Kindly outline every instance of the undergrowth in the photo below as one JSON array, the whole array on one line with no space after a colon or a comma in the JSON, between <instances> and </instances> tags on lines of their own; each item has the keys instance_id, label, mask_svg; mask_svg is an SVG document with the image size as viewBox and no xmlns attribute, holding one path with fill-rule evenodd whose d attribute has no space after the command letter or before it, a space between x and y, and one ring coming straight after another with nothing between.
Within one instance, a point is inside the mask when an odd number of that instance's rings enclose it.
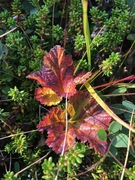
<instances>
[{"instance_id":1,"label":"undergrowth","mask_svg":"<svg viewBox=\"0 0 135 180\"><path fill-rule=\"evenodd\" d=\"M135 165L134 167L135 147L134 129L135 123L135 103L134 92L135 86L134 81L135 77L133 73L135 69L134 56L134 46L135 42L134 29L134 2L122 0L106 1L97 0L93 1L79 0L73 0L69 1L57 0L52 1L48 0L20 0L6 1L1 0L0 5L0 93L0 168L0 179L5 180L33 179L60 180L66 179L70 180L77 179L111 180L118 179L135 179ZM36 83L28 78L36 80Z\"/></svg>"}]
</instances>

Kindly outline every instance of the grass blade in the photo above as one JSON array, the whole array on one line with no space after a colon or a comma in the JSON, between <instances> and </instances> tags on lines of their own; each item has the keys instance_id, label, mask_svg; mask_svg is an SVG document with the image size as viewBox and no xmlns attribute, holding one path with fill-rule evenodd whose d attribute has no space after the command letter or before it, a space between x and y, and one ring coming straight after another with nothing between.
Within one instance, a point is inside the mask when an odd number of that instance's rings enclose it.
<instances>
[{"instance_id":1,"label":"grass blade","mask_svg":"<svg viewBox=\"0 0 135 180\"><path fill-rule=\"evenodd\" d=\"M84 84L86 88L89 92L91 95L103 109L114 119L122 125L131 131L135 133L135 129L128 124L126 123L115 114L107 105L106 103L105 105L105 103L98 95L92 87L87 81L85 84Z\"/></svg>"}]
</instances>

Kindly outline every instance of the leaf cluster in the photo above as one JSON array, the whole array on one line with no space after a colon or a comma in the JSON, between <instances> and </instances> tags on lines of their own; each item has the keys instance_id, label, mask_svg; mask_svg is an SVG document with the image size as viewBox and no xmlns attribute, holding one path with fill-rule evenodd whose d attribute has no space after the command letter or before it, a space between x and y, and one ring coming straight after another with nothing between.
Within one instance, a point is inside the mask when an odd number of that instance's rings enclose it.
<instances>
[{"instance_id":1,"label":"leaf cluster","mask_svg":"<svg viewBox=\"0 0 135 180\"><path fill-rule=\"evenodd\" d=\"M67 178L68 179L72 179L72 178L77 180L78 178L74 177L77 175L76 172L79 171L81 165L84 157L87 153L87 148L84 144L80 143L77 143L74 148L75 149L69 149L69 152L66 152L64 156L60 156L59 161L55 164L52 159L52 157L48 158L50 159L45 159L43 163L42 164L43 174L42 178L48 180L50 180L56 177L57 173L57 169L59 172L59 179Z\"/></svg>"},{"instance_id":2,"label":"leaf cluster","mask_svg":"<svg viewBox=\"0 0 135 180\"><path fill-rule=\"evenodd\" d=\"M39 71L29 75L26 77L35 80L43 87L36 89L36 98L41 104L50 106L59 104L62 100L62 98L66 98L67 107L63 110L58 107L54 107L50 109L50 111L37 126L40 131L48 130L48 137L46 141L48 146L53 148L56 153L60 153L65 152L75 144L75 137L83 142L89 142L91 147L93 147L98 153L104 154L107 145L106 138L98 139L97 134L99 130L107 130L110 123L111 118L96 102L89 94L88 92L80 91L76 91L76 86L85 82L91 75L91 73L81 73L77 76L73 77L74 73L74 69L72 57L68 55L64 55L64 50L61 46L56 46L44 57L42 69ZM63 144L65 140L65 145Z\"/></svg>"},{"instance_id":3,"label":"leaf cluster","mask_svg":"<svg viewBox=\"0 0 135 180\"><path fill-rule=\"evenodd\" d=\"M96 43L100 45L100 47L103 47L102 51L109 52L113 51L117 51L117 47L122 43L124 35L128 32L128 28L129 16L130 11L128 6L125 1L125 0L122 1L114 0L114 4L110 11L106 10L97 8L99 7L92 7L90 10L91 16L92 16L91 20L92 20L94 25L96 25L95 28L95 32L100 38L101 39L100 44L98 43Z\"/></svg>"}]
</instances>

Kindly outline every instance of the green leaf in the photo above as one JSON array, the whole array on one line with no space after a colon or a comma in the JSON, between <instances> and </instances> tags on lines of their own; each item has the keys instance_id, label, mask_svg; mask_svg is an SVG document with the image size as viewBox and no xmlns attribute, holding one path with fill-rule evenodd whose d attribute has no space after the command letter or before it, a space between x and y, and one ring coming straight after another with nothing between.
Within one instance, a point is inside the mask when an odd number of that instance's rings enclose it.
<instances>
[{"instance_id":1,"label":"green leaf","mask_svg":"<svg viewBox=\"0 0 135 180\"><path fill-rule=\"evenodd\" d=\"M102 141L106 141L107 137L107 134L105 130L103 129L99 129L101 130L98 130L97 134L99 139Z\"/></svg>"},{"instance_id":2,"label":"green leaf","mask_svg":"<svg viewBox=\"0 0 135 180\"><path fill-rule=\"evenodd\" d=\"M128 144L128 136L126 134L120 133L120 134L116 136L116 137L112 143L113 146L119 148L123 147L124 148L125 147L126 148Z\"/></svg>"},{"instance_id":3,"label":"green leaf","mask_svg":"<svg viewBox=\"0 0 135 180\"><path fill-rule=\"evenodd\" d=\"M79 165L80 164L82 163L82 159L80 157L76 156L76 161Z\"/></svg>"},{"instance_id":4,"label":"green leaf","mask_svg":"<svg viewBox=\"0 0 135 180\"><path fill-rule=\"evenodd\" d=\"M33 8L32 10L31 8L30 14L35 14L39 11L35 8Z\"/></svg>"},{"instance_id":5,"label":"green leaf","mask_svg":"<svg viewBox=\"0 0 135 180\"><path fill-rule=\"evenodd\" d=\"M112 94L122 94L126 92L127 90L127 88L125 87L121 87L117 89L112 92Z\"/></svg>"},{"instance_id":6,"label":"green leaf","mask_svg":"<svg viewBox=\"0 0 135 180\"><path fill-rule=\"evenodd\" d=\"M24 10L29 12L30 11L36 8L27 0L22 3L23 7Z\"/></svg>"},{"instance_id":7,"label":"green leaf","mask_svg":"<svg viewBox=\"0 0 135 180\"><path fill-rule=\"evenodd\" d=\"M128 109L131 110L135 109L135 104L134 104L131 102L126 100L122 102L123 106L124 106Z\"/></svg>"},{"instance_id":8,"label":"green leaf","mask_svg":"<svg viewBox=\"0 0 135 180\"><path fill-rule=\"evenodd\" d=\"M115 158L118 154L117 148L113 146L111 146L110 151L112 155L113 153L113 155ZM112 156L109 154L107 155L110 157Z\"/></svg>"},{"instance_id":9,"label":"green leaf","mask_svg":"<svg viewBox=\"0 0 135 180\"><path fill-rule=\"evenodd\" d=\"M16 160L14 164L14 168L15 172L21 171L20 170L20 165Z\"/></svg>"},{"instance_id":10,"label":"green leaf","mask_svg":"<svg viewBox=\"0 0 135 180\"><path fill-rule=\"evenodd\" d=\"M135 39L135 34L129 34L127 37L128 40L134 41Z\"/></svg>"},{"instance_id":11,"label":"green leaf","mask_svg":"<svg viewBox=\"0 0 135 180\"><path fill-rule=\"evenodd\" d=\"M13 79L13 73L11 71L10 74L6 74L6 80L7 82L11 82Z\"/></svg>"},{"instance_id":12,"label":"green leaf","mask_svg":"<svg viewBox=\"0 0 135 180\"><path fill-rule=\"evenodd\" d=\"M5 94L7 94L10 88L10 86L8 86L7 84L2 87L2 92Z\"/></svg>"},{"instance_id":13,"label":"green leaf","mask_svg":"<svg viewBox=\"0 0 135 180\"><path fill-rule=\"evenodd\" d=\"M119 131L122 130L122 125L119 123L115 121L113 121L110 125L108 129L108 130L110 134L114 134Z\"/></svg>"},{"instance_id":14,"label":"green leaf","mask_svg":"<svg viewBox=\"0 0 135 180\"><path fill-rule=\"evenodd\" d=\"M80 153L79 152L78 157L83 158L84 156L85 155Z\"/></svg>"},{"instance_id":15,"label":"green leaf","mask_svg":"<svg viewBox=\"0 0 135 180\"><path fill-rule=\"evenodd\" d=\"M72 168L71 164L68 164L67 167L68 173L71 173L72 172Z\"/></svg>"},{"instance_id":16,"label":"green leaf","mask_svg":"<svg viewBox=\"0 0 135 180\"><path fill-rule=\"evenodd\" d=\"M2 115L3 117L7 117L9 114L9 112L3 112ZM0 115L1 115L1 114L0 113Z\"/></svg>"}]
</instances>

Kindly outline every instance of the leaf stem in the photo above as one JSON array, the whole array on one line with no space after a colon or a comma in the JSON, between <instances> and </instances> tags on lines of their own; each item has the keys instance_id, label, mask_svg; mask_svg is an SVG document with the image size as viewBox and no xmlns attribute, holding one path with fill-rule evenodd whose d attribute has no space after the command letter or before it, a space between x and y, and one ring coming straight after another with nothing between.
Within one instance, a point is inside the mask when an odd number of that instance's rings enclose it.
<instances>
[{"instance_id":1,"label":"leaf stem","mask_svg":"<svg viewBox=\"0 0 135 180\"><path fill-rule=\"evenodd\" d=\"M68 92L66 95L66 100L65 105L66 115L65 119L66 119L65 131L65 135L63 144L63 148L61 154L63 156L65 151L66 141L67 137L68 125L68 112L67 114L68 102L67 103Z\"/></svg>"},{"instance_id":2,"label":"leaf stem","mask_svg":"<svg viewBox=\"0 0 135 180\"><path fill-rule=\"evenodd\" d=\"M131 141L130 143L131 137L131 130L129 130L129 134L128 143L126 155L124 165L121 176L120 180L123 180L126 167L128 159L129 152ZM130 127L132 124L134 112L135 109L133 109L130 122Z\"/></svg>"},{"instance_id":3,"label":"leaf stem","mask_svg":"<svg viewBox=\"0 0 135 180\"><path fill-rule=\"evenodd\" d=\"M14 31L19 27L16 27L12 29L1 35L0 34L0 38L1 38Z\"/></svg>"},{"instance_id":4,"label":"leaf stem","mask_svg":"<svg viewBox=\"0 0 135 180\"><path fill-rule=\"evenodd\" d=\"M115 138L114 136L112 140L110 143L106 152L101 159L94 164L90 167L84 172L78 174L77 176L80 176L86 174L86 173L91 171L101 164L106 158L110 150L112 144Z\"/></svg>"},{"instance_id":5,"label":"leaf stem","mask_svg":"<svg viewBox=\"0 0 135 180\"><path fill-rule=\"evenodd\" d=\"M67 111L68 105L68 92L66 95L65 103L66 117L65 116L66 122L66 123L65 127L66 125L65 130L65 135L63 143L63 148L62 149L61 156L65 155L64 154L66 143L67 138L68 124L68 115ZM60 167L61 164L59 162L57 173L55 179L56 180L57 180L59 175Z\"/></svg>"},{"instance_id":6,"label":"leaf stem","mask_svg":"<svg viewBox=\"0 0 135 180\"><path fill-rule=\"evenodd\" d=\"M123 164L109 151L109 153L119 165L123 168ZM125 168L125 170L126 174L127 174L135 178L135 173L132 172Z\"/></svg>"},{"instance_id":7,"label":"leaf stem","mask_svg":"<svg viewBox=\"0 0 135 180\"><path fill-rule=\"evenodd\" d=\"M37 132L39 130L37 129L38 130L33 130L19 133L15 134L11 134L11 135L0 138L0 140L6 139L9 138L23 134L29 134L27 133Z\"/></svg>"},{"instance_id":8,"label":"leaf stem","mask_svg":"<svg viewBox=\"0 0 135 180\"><path fill-rule=\"evenodd\" d=\"M51 151L48 152L48 153L33 163L21 170L14 175L17 176L21 173L25 171L31 167L39 162L40 162L46 157L50 154Z\"/></svg>"}]
</instances>

